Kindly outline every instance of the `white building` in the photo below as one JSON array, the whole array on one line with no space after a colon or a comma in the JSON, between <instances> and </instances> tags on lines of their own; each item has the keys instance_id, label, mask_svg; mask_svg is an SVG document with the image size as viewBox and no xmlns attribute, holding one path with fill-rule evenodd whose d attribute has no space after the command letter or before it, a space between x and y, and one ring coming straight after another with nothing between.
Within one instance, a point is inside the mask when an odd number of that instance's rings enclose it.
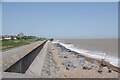
<instances>
[{"instance_id":1,"label":"white building","mask_svg":"<svg viewBox=\"0 0 120 80\"><path fill-rule=\"evenodd\" d=\"M7 40L11 40L11 37L6 37L3 39Z\"/></svg>"}]
</instances>

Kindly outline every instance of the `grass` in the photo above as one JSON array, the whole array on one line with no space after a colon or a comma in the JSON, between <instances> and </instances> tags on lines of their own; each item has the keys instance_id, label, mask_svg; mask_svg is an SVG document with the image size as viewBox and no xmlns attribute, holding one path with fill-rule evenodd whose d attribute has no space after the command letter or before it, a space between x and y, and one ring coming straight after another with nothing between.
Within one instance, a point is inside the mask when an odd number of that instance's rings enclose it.
<instances>
[{"instance_id":1,"label":"grass","mask_svg":"<svg viewBox=\"0 0 120 80\"><path fill-rule=\"evenodd\" d=\"M23 40L18 41L10 40L3 40L2 43L2 51L5 51L12 48L25 45L32 43L31 42Z\"/></svg>"}]
</instances>

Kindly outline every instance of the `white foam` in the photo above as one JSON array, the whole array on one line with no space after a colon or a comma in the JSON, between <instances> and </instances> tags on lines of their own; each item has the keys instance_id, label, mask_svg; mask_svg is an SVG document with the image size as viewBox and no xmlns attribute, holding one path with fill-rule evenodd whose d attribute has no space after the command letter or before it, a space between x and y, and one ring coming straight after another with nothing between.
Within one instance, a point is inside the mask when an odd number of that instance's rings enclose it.
<instances>
[{"instance_id":1,"label":"white foam","mask_svg":"<svg viewBox=\"0 0 120 80\"><path fill-rule=\"evenodd\" d=\"M120 65L118 65L119 59L119 58L111 56L109 56L105 53L103 53L95 51L89 51L84 49L80 49L76 48L73 44L65 44L58 41L53 41L53 43L58 43L66 48L71 50L72 51L79 53L87 57L89 57L94 58L99 60L104 59L106 59L104 60L115 66L120 67Z\"/></svg>"}]
</instances>

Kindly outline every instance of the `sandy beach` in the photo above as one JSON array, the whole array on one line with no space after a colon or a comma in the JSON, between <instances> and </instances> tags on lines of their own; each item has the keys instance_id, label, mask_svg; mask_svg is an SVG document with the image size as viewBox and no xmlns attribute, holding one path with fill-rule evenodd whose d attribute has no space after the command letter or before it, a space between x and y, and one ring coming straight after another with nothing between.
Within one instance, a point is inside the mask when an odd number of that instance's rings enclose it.
<instances>
[{"instance_id":1,"label":"sandy beach","mask_svg":"<svg viewBox=\"0 0 120 80\"><path fill-rule=\"evenodd\" d=\"M101 62L102 61L98 61L94 59L86 57L82 55L78 55L78 54L72 51L66 49L60 45L58 44L54 44L50 42L48 45L49 46L48 49L48 55L46 56L46 60L44 66L43 73L42 71L42 76L46 78L46 77L53 78L118 78L119 74L117 71L113 70L111 66L105 66L109 64L106 63L104 67L100 68ZM102 72L99 72L100 71Z\"/></svg>"}]
</instances>

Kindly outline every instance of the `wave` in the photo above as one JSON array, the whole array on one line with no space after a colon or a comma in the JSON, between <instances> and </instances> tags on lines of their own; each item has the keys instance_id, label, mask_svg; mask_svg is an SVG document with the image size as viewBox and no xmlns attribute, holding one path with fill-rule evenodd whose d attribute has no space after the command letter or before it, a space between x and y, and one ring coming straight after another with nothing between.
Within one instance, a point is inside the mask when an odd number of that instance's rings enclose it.
<instances>
[{"instance_id":1,"label":"wave","mask_svg":"<svg viewBox=\"0 0 120 80\"><path fill-rule=\"evenodd\" d=\"M103 59L107 62L108 62L113 65L117 67L120 67L119 63L118 65L119 61L119 59L120 58L109 55L106 54L108 53L102 53L98 51L91 51L83 49L78 48L76 47L72 44L67 44L63 43L58 40L52 42L54 43L58 43L66 48L71 50L72 51L76 52L83 55L87 57L93 58L98 60L102 60Z\"/></svg>"}]
</instances>

